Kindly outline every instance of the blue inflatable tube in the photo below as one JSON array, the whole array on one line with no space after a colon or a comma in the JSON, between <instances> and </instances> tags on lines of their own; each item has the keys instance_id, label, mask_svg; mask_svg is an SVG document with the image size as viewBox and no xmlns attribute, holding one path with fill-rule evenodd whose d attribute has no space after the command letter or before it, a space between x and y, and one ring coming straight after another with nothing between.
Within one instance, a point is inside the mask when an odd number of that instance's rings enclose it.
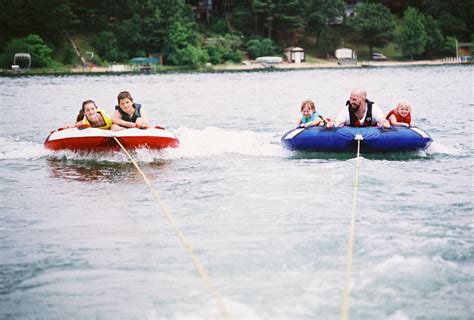
<instances>
[{"instance_id":1,"label":"blue inflatable tube","mask_svg":"<svg viewBox=\"0 0 474 320\"><path fill-rule=\"evenodd\" d=\"M298 151L310 151L339 152L354 151L357 147L356 135L362 136L361 145L361 151L366 152L385 152L422 150L427 148L433 140L424 130L414 127L392 127L387 129L374 127L340 127L336 128L317 127L299 128L291 130L284 134L281 140L282 144L286 149Z\"/></svg>"}]
</instances>

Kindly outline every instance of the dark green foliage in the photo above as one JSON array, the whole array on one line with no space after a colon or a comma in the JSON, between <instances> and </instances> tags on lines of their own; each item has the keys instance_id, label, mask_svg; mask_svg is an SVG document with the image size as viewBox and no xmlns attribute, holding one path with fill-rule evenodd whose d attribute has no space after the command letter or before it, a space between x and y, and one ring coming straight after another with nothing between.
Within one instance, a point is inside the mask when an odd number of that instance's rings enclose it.
<instances>
[{"instance_id":1,"label":"dark green foliage","mask_svg":"<svg viewBox=\"0 0 474 320\"><path fill-rule=\"evenodd\" d=\"M53 56L67 64L78 61L69 49L62 49L66 31L79 37L80 51L89 50L90 38L96 38L92 44L99 56L108 61L125 61L133 57L159 53L163 54L165 63L195 65L206 61L207 54L212 63L241 60L240 46L230 49L221 43L213 45L198 33L194 15L188 0L132 0L110 1L75 0L1 0L0 5L0 51L6 51L6 44L22 48L25 43L11 42L12 38L19 39L31 33L38 34L45 40L46 46L59 48ZM340 46L343 38L354 40L354 33L369 46L370 52L375 47L383 47L392 36L394 28L393 17L386 6L380 4L388 1L365 0L356 6L356 16L345 21L343 25L335 25L344 19L344 6L349 1L339 0L260 0L236 1L232 5L232 16L225 20L215 15L211 17L208 34L218 34L225 37L230 33L240 33L251 39L257 37L271 39L282 46L299 45L324 55ZM404 10L409 7L416 8L424 20L421 28L418 19L415 28L402 30L408 37L397 39L405 43L404 52L408 55L434 57L451 52L451 40L445 45L447 35L464 43L472 39L474 27L474 0L407 0L402 2ZM249 43L250 56L274 54L274 43L257 40ZM423 33L411 31L424 29L425 46L421 52ZM11 65L11 57L4 56L3 65ZM304 43L313 43L316 39L316 48L310 48ZM225 2L214 2L221 6ZM41 61L42 66L50 63ZM408 43L416 38L415 43Z\"/></svg>"},{"instance_id":2,"label":"dark green foliage","mask_svg":"<svg viewBox=\"0 0 474 320\"><path fill-rule=\"evenodd\" d=\"M474 1L470 0L407 0L407 6L417 7L425 16L432 16L434 20L438 23L441 33L445 36L449 36L468 41L474 28Z\"/></svg>"},{"instance_id":3,"label":"dark green foliage","mask_svg":"<svg viewBox=\"0 0 474 320\"><path fill-rule=\"evenodd\" d=\"M443 47L445 53L450 56L456 56L456 42L457 42L456 38L448 36L445 41L444 45L444 49Z\"/></svg>"},{"instance_id":4,"label":"dark green foliage","mask_svg":"<svg viewBox=\"0 0 474 320\"><path fill-rule=\"evenodd\" d=\"M79 62L79 59L75 51L71 46L67 46L63 51L62 58L62 62L67 65L71 65L75 64Z\"/></svg>"},{"instance_id":5,"label":"dark green foliage","mask_svg":"<svg viewBox=\"0 0 474 320\"><path fill-rule=\"evenodd\" d=\"M305 11L308 13L306 18L308 25L308 29L315 33L318 39L318 41L323 31L327 29L329 23L335 20L344 16L344 0L311 0L304 3L306 4Z\"/></svg>"},{"instance_id":6,"label":"dark green foliage","mask_svg":"<svg viewBox=\"0 0 474 320\"><path fill-rule=\"evenodd\" d=\"M318 40L316 51L317 55L323 58L327 58L328 56L333 55L336 49L340 48L340 44L342 43L343 37L343 33L341 29L334 28L331 32L326 32L322 33Z\"/></svg>"},{"instance_id":7,"label":"dark green foliage","mask_svg":"<svg viewBox=\"0 0 474 320\"><path fill-rule=\"evenodd\" d=\"M4 51L3 66L9 68L13 62L14 57L15 53L29 53L31 56L31 63L32 67L46 67L52 63L51 56L53 50L44 43L43 39L39 35L31 34L21 39L12 39L6 46Z\"/></svg>"},{"instance_id":8,"label":"dark green foliage","mask_svg":"<svg viewBox=\"0 0 474 320\"><path fill-rule=\"evenodd\" d=\"M253 39L249 41L248 41L246 45L247 45L247 49L250 57L254 59L258 57L265 56L269 56L274 55L276 48L272 40L268 39Z\"/></svg>"},{"instance_id":9,"label":"dark green foliage","mask_svg":"<svg viewBox=\"0 0 474 320\"><path fill-rule=\"evenodd\" d=\"M184 48L180 48L175 51L173 55L168 55L168 64L174 65L185 66L198 67L206 63L210 59L206 51L200 47L192 45L188 45Z\"/></svg>"},{"instance_id":10,"label":"dark green foliage","mask_svg":"<svg viewBox=\"0 0 474 320\"><path fill-rule=\"evenodd\" d=\"M191 8L181 0L162 0L160 7L161 9L163 21L162 20L163 41L162 52L165 64L176 65L198 66L207 62L209 58L207 52L201 48L198 35L196 31L196 26Z\"/></svg>"},{"instance_id":11,"label":"dark green foliage","mask_svg":"<svg viewBox=\"0 0 474 320\"><path fill-rule=\"evenodd\" d=\"M205 50L207 50L209 57L209 61L213 64L219 64L227 61L231 61L236 63L241 62L242 58L242 54L239 48L242 44L240 37L236 35L227 34L224 36L220 36L208 38L204 47Z\"/></svg>"},{"instance_id":12,"label":"dark green foliage","mask_svg":"<svg viewBox=\"0 0 474 320\"><path fill-rule=\"evenodd\" d=\"M428 38L425 29L425 17L419 13L417 9L409 7L405 12L400 32L397 37L398 39L398 43L401 48L404 55L409 56L413 60L413 55L419 55L425 51L425 47Z\"/></svg>"},{"instance_id":13,"label":"dark green foliage","mask_svg":"<svg viewBox=\"0 0 474 320\"><path fill-rule=\"evenodd\" d=\"M7 41L11 38L16 37L16 38L23 37L31 33L39 34L46 39L57 40L61 31L71 27L78 23L76 15L74 14L68 1L64 0L39 0L35 1L21 0L2 0L0 3L0 27L1 37Z\"/></svg>"},{"instance_id":14,"label":"dark green foliage","mask_svg":"<svg viewBox=\"0 0 474 320\"><path fill-rule=\"evenodd\" d=\"M229 27L227 23L224 19L216 17L212 17L211 20L209 28L214 32L217 33L221 34L225 34L229 32Z\"/></svg>"},{"instance_id":15,"label":"dark green foliage","mask_svg":"<svg viewBox=\"0 0 474 320\"><path fill-rule=\"evenodd\" d=\"M443 45L445 39L442 34L438 23L434 20L432 16L426 16L424 20L424 24L427 38L425 49L425 53L430 59L442 53Z\"/></svg>"},{"instance_id":16,"label":"dark green foliage","mask_svg":"<svg viewBox=\"0 0 474 320\"><path fill-rule=\"evenodd\" d=\"M121 52L118 46L118 42L115 36L115 34L109 31L102 31L96 38L93 44L96 49L98 54L105 60L109 62L123 61L123 60L127 59L127 55L123 52Z\"/></svg>"},{"instance_id":17,"label":"dark green foliage","mask_svg":"<svg viewBox=\"0 0 474 320\"><path fill-rule=\"evenodd\" d=\"M373 49L374 47L382 46L393 37L393 32L395 28L394 17L387 8L380 4L366 3L358 4L355 8L356 15L349 20L350 25L359 36L362 41L366 42L369 48L370 55L372 55Z\"/></svg>"}]
</instances>

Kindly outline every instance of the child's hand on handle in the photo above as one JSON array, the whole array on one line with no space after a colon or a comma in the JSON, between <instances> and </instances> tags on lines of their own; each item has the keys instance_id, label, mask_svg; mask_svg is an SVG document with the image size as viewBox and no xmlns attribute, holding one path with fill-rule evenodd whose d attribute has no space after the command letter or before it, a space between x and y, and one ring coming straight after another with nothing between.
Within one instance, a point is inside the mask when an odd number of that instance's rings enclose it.
<instances>
[{"instance_id":1,"label":"child's hand on handle","mask_svg":"<svg viewBox=\"0 0 474 320\"><path fill-rule=\"evenodd\" d=\"M136 127L142 129L147 128L149 127L147 123L143 120L143 117L142 119L141 117L136 120L135 125Z\"/></svg>"}]
</instances>

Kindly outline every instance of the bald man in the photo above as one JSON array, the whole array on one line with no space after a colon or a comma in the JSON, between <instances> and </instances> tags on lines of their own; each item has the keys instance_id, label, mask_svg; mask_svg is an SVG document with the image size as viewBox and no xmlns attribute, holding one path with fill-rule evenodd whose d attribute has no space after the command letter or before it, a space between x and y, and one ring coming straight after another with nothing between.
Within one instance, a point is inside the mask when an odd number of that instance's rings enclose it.
<instances>
[{"instance_id":1,"label":"bald man","mask_svg":"<svg viewBox=\"0 0 474 320\"><path fill-rule=\"evenodd\" d=\"M380 108L373 102L367 99L367 91L360 89L356 89L351 92L350 98L346 103L346 107L341 110L333 123L329 123L328 126L334 126L339 127L344 125L354 127L364 127L375 126L389 128L390 124L386 119Z\"/></svg>"}]
</instances>

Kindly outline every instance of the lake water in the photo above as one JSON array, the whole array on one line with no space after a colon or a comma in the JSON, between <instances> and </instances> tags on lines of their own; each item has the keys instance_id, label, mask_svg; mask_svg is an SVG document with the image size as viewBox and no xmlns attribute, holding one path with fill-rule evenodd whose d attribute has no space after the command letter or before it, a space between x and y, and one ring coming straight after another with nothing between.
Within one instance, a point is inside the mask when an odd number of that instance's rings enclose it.
<instances>
[{"instance_id":1,"label":"lake water","mask_svg":"<svg viewBox=\"0 0 474 320\"><path fill-rule=\"evenodd\" d=\"M408 100L413 105L413 123L429 132L435 141L426 151L400 154L362 154L357 199L349 319L472 319L474 315L474 225L473 204L474 106L472 66L425 67L305 70L284 72L218 73L100 76L54 76L1 78L0 161L0 319L220 319L224 317L164 215L154 196L124 153L92 154L47 151L42 144L51 130L73 122L83 100L92 99L111 115L119 91L128 90L147 111L154 125L166 126L180 138L180 148L161 151L138 151L134 156L193 247L233 319L338 319L342 303L356 161L354 154L293 153L280 147L281 134L295 126L301 101L307 98L315 99L318 111L333 118L355 87L363 87L385 112L400 100Z\"/></svg>"}]
</instances>

